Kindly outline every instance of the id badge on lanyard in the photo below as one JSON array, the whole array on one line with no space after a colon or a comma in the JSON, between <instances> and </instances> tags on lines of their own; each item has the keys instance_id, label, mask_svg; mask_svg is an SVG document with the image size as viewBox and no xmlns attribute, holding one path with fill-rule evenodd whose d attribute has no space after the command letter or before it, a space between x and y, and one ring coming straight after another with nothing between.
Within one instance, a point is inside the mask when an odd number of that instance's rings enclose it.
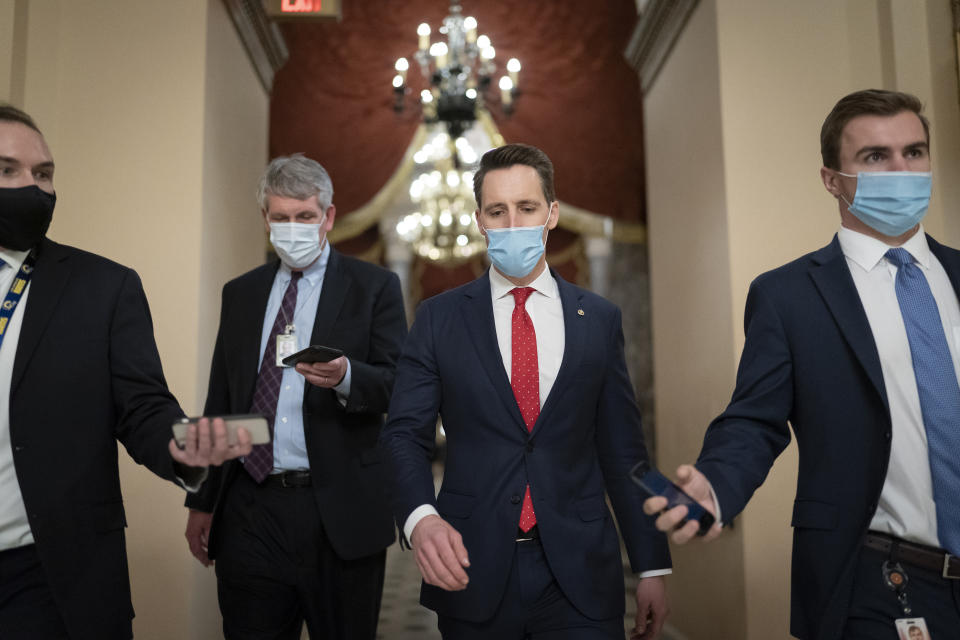
<instances>
[{"instance_id":1,"label":"id badge on lanyard","mask_svg":"<svg viewBox=\"0 0 960 640\"><path fill-rule=\"evenodd\" d=\"M276 339L276 366L281 367L289 367L283 364L283 359L297 352L297 342L295 332L295 328L293 324L287 324L283 333L277 334Z\"/></svg>"}]
</instances>

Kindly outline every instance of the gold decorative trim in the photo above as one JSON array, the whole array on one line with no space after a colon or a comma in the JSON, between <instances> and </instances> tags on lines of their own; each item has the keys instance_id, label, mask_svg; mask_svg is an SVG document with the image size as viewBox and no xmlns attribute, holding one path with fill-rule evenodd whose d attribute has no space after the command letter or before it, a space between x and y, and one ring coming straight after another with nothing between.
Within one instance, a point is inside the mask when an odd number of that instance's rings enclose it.
<instances>
[{"instance_id":1,"label":"gold decorative trim","mask_svg":"<svg viewBox=\"0 0 960 640\"><path fill-rule=\"evenodd\" d=\"M341 240L352 238L362 233L372 226L378 225L380 220L395 198L398 191L407 187L415 165L413 158L414 153L424 144L427 134L425 125L420 124L401 161L398 168L387 182L374 196L368 203L346 215L339 216L333 229L329 233L330 240L333 244Z\"/></svg>"},{"instance_id":2,"label":"gold decorative trim","mask_svg":"<svg viewBox=\"0 0 960 640\"><path fill-rule=\"evenodd\" d=\"M332 243L355 237L373 226L378 225L385 212L392 204L399 190L406 188L415 167L413 156L423 145L427 136L427 127L420 124L397 169L388 181L365 206L338 217L337 222L328 235ZM586 236L610 237L615 243L644 244L647 238L645 225L618 220L561 201L558 225L562 228ZM505 141L488 112L481 109L478 113L477 121L481 125L495 147L504 145Z\"/></svg>"}]
</instances>

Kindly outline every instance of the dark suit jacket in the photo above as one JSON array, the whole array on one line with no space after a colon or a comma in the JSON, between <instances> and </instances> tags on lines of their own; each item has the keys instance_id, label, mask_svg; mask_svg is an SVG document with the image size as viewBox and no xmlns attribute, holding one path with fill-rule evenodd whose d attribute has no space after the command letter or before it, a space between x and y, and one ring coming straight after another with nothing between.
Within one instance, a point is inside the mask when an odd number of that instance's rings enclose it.
<instances>
[{"instance_id":1,"label":"dark suit jacket","mask_svg":"<svg viewBox=\"0 0 960 640\"><path fill-rule=\"evenodd\" d=\"M642 497L627 476L632 465L648 456L642 438L639 413L625 364L620 310L599 296L569 284L554 274L559 288L565 322L565 346L561 368L532 432L528 433L514 397L498 348L488 275L422 303L398 366L396 387L381 442L393 462L393 510L401 528L412 510L422 504L435 505L441 516L461 533L470 558L469 586L462 592L449 592L424 584L420 602L442 614L472 622L491 617L504 591L512 561L524 487L530 483L543 549L560 587L575 606L588 617L602 619L624 614L623 571L616 529L604 498L609 493L634 571L670 567L667 542L642 512ZM430 465L438 411L445 429L447 450L443 484L435 499Z\"/></svg>"},{"instance_id":2,"label":"dark suit jacket","mask_svg":"<svg viewBox=\"0 0 960 640\"><path fill-rule=\"evenodd\" d=\"M118 472L116 440L120 440L134 459L165 479L174 479L174 465L167 448L173 422L184 414L165 386L146 299L137 273L107 259L44 239L39 246L37 265L29 287L13 370L10 397L10 435L17 475L42 567L72 639L125 639L131 637L132 610L124 538L125 518Z\"/></svg>"},{"instance_id":3,"label":"dark suit jacket","mask_svg":"<svg viewBox=\"0 0 960 640\"><path fill-rule=\"evenodd\" d=\"M343 559L353 559L372 554L390 545L395 540L377 443L394 380L395 365L407 330L399 279L389 271L331 250L310 343L340 348L351 361L351 389L346 408L340 404L335 391L306 384L303 406L306 445L313 479L312 488L323 525L335 551ZM280 262L276 261L253 270L227 283L223 290L220 324L212 363L205 415L219 415L249 412L257 378L262 330L269 293ZM218 514L236 474L245 472L237 460L213 471L200 493L187 496L187 507L214 513L208 553L214 559L219 538L231 534L217 527Z\"/></svg>"},{"instance_id":4,"label":"dark suit jacket","mask_svg":"<svg viewBox=\"0 0 960 640\"><path fill-rule=\"evenodd\" d=\"M792 521L794 529L791 634L804 639L832 640L840 637L851 592L853 575L864 535L875 512L886 475L891 443L891 420L878 351L846 261L836 237L830 245L757 278L751 286L746 305L745 324L746 339L731 404L709 427L697 467L710 479L719 500L723 518L727 521L741 511L789 440L788 420L792 426L799 448L799 474ZM956 291L960 286L960 253L928 239L930 248L945 269Z\"/></svg>"}]
</instances>

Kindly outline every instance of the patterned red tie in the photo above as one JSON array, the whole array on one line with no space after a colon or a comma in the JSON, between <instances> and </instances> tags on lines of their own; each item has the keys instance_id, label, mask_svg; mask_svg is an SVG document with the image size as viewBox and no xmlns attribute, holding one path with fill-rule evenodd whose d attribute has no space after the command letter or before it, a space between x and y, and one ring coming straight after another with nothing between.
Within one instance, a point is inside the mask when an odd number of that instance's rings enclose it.
<instances>
[{"instance_id":1,"label":"patterned red tie","mask_svg":"<svg viewBox=\"0 0 960 640\"><path fill-rule=\"evenodd\" d=\"M515 306L512 316L512 331L511 384L515 398L528 431L532 431L540 411L539 376L536 336L532 321L524 306L527 299L536 290L530 287L514 288L511 292L515 300ZM520 531L527 532L536 524L536 517L534 512L529 483L524 495L519 524Z\"/></svg>"},{"instance_id":2,"label":"patterned red tie","mask_svg":"<svg viewBox=\"0 0 960 640\"><path fill-rule=\"evenodd\" d=\"M277 336L284 331L287 324L293 324L296 305L298 280L303 276L303 271L293 271L265 347L250 412L262 414L266 417L272 440L273 428L283 372L283 368L276 366L276 346ZM273 441L269 443L254 446L250 454L244 457L244 467L255 481L260 484L273 469Z\"/></svg>"}]
</instances>

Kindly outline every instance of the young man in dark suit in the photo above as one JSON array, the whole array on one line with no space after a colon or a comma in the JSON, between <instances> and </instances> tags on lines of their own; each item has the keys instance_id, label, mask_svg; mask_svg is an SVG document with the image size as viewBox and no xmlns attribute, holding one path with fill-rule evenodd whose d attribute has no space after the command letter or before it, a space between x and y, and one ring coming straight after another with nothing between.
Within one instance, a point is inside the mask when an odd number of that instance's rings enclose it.
<instances>
[{"instance_id":1,"label":"young man in dark suit","mask_svg":"<svg viewBox=\"0 0 960 640\"><path fill-rule=\"evenodd\" d=\"M424 581L420 602L439 613L439 627L445 639L497 638L505 640L534 639L624 638L623 569L616 530L605 497L611 499L633 570L640 573L635 637L656 638L667 612L665 581L670 565L666 541L642 513L642 499L627 475L634 464L647 457L634 392L626 369L620 311L605 299L565 282L547 267L544 250L548 232L557 226L559 208L554 189L552 164L542 150L514 143L486 152L474 179L477 224L487 240L492 267L482 278L422 303L397 369L397 382L381 442L393 465L393 510L413 550ZM447 452L442 488L435 497L430 463L438 414L445 428Z\"/></svg>"},{"instance_id":2,"label":"young man in dark suit","mask_svg":"<svg viewBox=\"0 0 960 640\"><path fill-rule=\"evenodd\" d=\"M789 440L788 420L796 437L801 457L792 524L794 528L791 634L806 640L898 639L896 620L924 617L933 638L956 637L960 621L960 456L960 304L960 253L926 235L921 224L931 193L929 126L916 96L891 91L865 90L843 97L827 117L821 130L822 182L838 204L842 227L829 245L755 279L746 303L745 343L731 404L710 426L697 464L677 470L682 487L727 521L743 508ZM671 530L686 512L679 506L658 518L660 529ZM696 526L690 522L672 535L677 543L689 540ZM645 506L650 514L662 508L665 500L653 497ZM720 534L718 525L706 538Z\"/></svg>"},{"instance_id":3,"label":"young man in dark suit","mask_svg":"<svg viewBox=\"0 0 960 640\"><path fill-rule=\"evenodd\" d=\"M0 320L0 636L6 640L108 639L125 640L132 637L132 609L124 539L125 517L119 480L116 441L120 441L134 459L160 476L195 490L206 475L206 465L250 452L249 438L244 431L237 446L228 447L223 421L215 421L213 435L206 420L189 429L186 447L179 449L171 438L171 425L184 414L166 387L144 292L136 272L103 258L46 238L55 203L53 158L38 127L26 113L8 105L0 105Z\"/></svg>"},{"instance_id":4,"label":"young man in dark suit","mask_svg":"<svg viewBox=\"0 0 960 640\"><path fill-rule=\"evenodd\" d=\"M213 475L200 494L188 497L189 516L186 534L192 553L205 565L215 558L219 598L226 638L299 638L305 620L311 637L350 640L374 640L384 577L385 548L395 540L377 443L394 380L395 365L407 330L399 279L388 270L340 254L326 241L335 219L332 184L326 170L313 160L297 155L273 159L261 180L258 195L264 225L280 258L234 279L224 286L220 322L211 370L206 410L210 415L251 412L265 414L273 428L273 441ZM283 367L281 358L312 345L324 345L344 352L330 361Z\"/></svg>"}]
</instances>

